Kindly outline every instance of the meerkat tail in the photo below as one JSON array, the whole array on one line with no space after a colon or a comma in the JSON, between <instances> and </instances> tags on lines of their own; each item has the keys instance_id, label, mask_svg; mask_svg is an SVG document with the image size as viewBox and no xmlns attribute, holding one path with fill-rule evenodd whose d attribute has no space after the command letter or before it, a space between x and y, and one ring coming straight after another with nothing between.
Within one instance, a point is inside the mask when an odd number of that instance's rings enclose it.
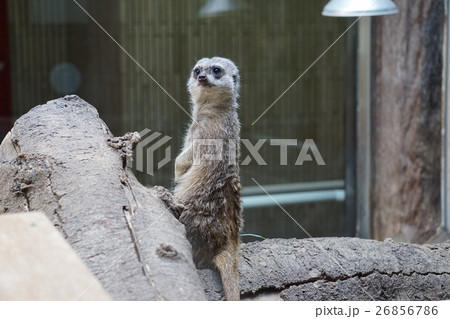
<instances>
[{"instance_id":1,"label":"meerkat tail","mask_svg":"<svg viewBox=\"0 0 450 319\"><path fill-rule=\"evenodd\" d=\"M234 248L233 245L228 245L223 251L216 255L214 259L214 263L218 269L220 273L223 287L225 295L227 301L240 301L240 293L238 269L238 263L237 248Z\"/></svg>"}]
</instances>

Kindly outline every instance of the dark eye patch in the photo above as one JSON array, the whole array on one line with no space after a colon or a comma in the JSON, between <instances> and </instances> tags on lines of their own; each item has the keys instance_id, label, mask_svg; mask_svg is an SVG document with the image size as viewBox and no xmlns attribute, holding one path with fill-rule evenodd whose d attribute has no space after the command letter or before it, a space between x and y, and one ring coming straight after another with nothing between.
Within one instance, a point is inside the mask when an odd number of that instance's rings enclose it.
<instances>
[{"instance_id":1,"label":"dark eye patch","mask_svg":"<svg viewBox=\"0 0 450 319\"><path fill-rule=\"evenodd\" d=\"M199 75L201 71L200 70L199 68L195 68L193 72L194 75L197 76Z\"/></svg>"},{"instance_id":2,"label":"dark eye patch","mask_svg":"<svg viewBox=\"0 0 450 319\"><path fill-rule=\"evenodd\" d=\"M213 67L212 70L215 76L221 76L223 72L221 68L217 67Z\"/></svg>"}]
</instances>

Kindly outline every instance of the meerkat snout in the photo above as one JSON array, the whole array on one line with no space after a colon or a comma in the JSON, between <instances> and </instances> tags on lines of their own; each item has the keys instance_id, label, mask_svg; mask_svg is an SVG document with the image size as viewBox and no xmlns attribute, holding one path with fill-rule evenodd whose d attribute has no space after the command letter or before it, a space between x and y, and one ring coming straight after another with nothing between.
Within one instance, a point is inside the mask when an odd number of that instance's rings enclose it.
<instances>
[{"instance_id":1,"label":"meerkat snout","mask_svg":"<svg viewBox=\"0 0 450 319\"><path fill-rule=\"evenodd\" d=\"M206 74L204 73L203 73L198 76L198 80L199 84L204 85L208 83Z\"/></svg>"}]
</instances>

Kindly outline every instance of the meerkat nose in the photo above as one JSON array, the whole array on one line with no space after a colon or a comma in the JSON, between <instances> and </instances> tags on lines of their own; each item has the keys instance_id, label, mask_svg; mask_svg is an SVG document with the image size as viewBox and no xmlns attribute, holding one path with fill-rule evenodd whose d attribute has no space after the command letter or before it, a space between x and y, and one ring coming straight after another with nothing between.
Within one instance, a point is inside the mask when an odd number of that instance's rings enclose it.
<instances>
[{"instance_id":1,"label":"meerkat nose","mask_svg":"<svg viewBox=\"0 0 450 319\"><path fill-rule=\"evenodd\" d=\"M198 76L198 81L201 82L205 82L207 79L206 75L201 74L201 75Z\"/></svg>"}]
</instances>

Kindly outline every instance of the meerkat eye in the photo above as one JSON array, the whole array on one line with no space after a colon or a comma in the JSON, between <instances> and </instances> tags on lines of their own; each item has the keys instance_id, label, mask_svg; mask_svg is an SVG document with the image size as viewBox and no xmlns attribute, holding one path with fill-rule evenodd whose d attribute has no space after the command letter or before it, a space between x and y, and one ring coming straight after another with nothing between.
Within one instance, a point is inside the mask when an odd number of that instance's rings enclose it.
<instances>
[{"instance_id":1,"label":"meerkat eye","mask_svg":"<svg viewBox=\"0 0 450 319\"><path fill-rule=\"evenodd\" d=\"M195 68L193 73L197 76L199 75L201 71L200 70L199 68Z\"/></svg>"},{"instance_id":2,"label":"meerkat eye","mask_svg":"<svg viewBox=\"0 0 450 319\"><path fill-rule=\"evenodd\" d=\"M213 73L217 76L221 75L222 73L222 69L217 67L214 67L213 69Z\"/></svg>"}]
</instances>

